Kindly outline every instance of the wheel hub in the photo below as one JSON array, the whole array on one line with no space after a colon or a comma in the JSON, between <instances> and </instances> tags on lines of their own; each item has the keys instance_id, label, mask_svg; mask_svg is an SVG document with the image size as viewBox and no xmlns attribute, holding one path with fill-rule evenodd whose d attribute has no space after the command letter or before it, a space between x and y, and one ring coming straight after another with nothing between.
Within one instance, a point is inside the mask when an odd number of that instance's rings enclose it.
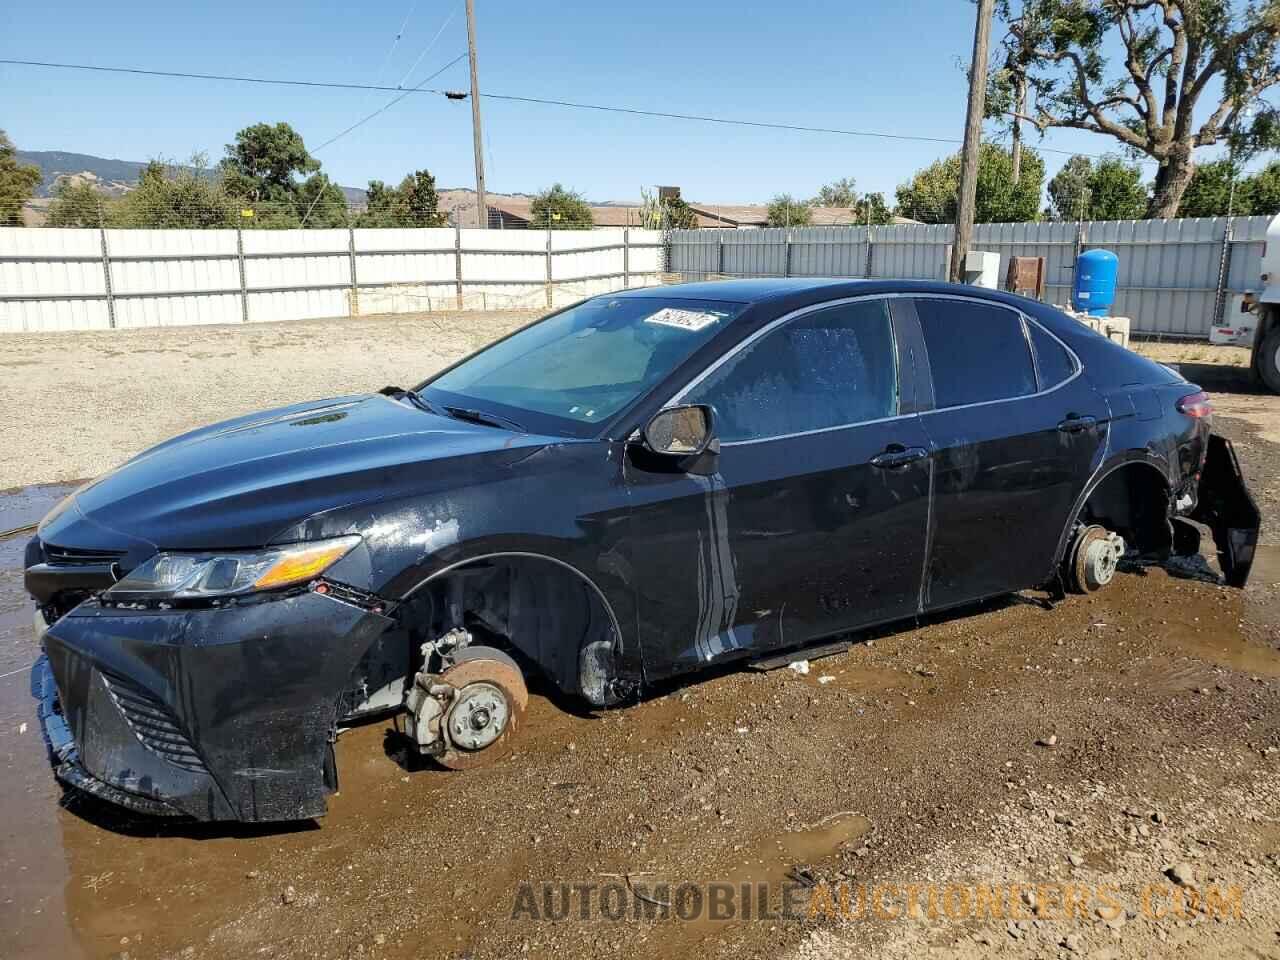
<instances>
[{"instance_id":1,"label":"wheel hub","mask_svg":"<svg viewBox=\"0 0 1280 960\"><path fill-rule=\"evenodd\" d=\"M1124 541L1117 535L1112 532L1109 536L1097 538L1088 543L1085 560L1089 579L1099 586L1103 586L1109 583L1115 575L1119 562L1124 551Z\"/></svg>"},{"instance_id":2,"label":"wheel hub","mask_svg":"<svg viewBox=\"0 0 1280 960\"><path fill-rule=\"evenodd\" d=\"M457 746L467 750L483 750L499 738L505 729L510 715L510 709L504 694L497 686L486 682L476 682L467 685L460 690L449 713L448 726L451 741Z\"/></svg>"}]
</instances>

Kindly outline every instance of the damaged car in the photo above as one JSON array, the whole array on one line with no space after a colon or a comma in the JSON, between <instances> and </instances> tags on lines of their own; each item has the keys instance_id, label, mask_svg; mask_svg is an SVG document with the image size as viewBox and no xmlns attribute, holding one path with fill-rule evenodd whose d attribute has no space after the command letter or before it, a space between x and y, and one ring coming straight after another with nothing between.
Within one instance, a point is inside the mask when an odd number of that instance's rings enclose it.
<instances>
[{"instance_id":1,"label":"damaged car","mask_svg":"<svg viewBox=\"0 0 1280 960\"><path fill-rule=\"evenodd\" d=\"M629 290L588 299L525 327L413 387L297 404L195 430L152 448L72 494L45 518L25 551L25 579L44 652L31 681L59 780L135 811L215 820L266 821L319 817L339 783L333 743L344 724L392 714L417 752L458 770L500 759L524 725L529 683L604 708L698 669L779 657L857 630L1031 588L1080 593L1106 588L1121 563L1195 553L1207 528L1226 583L1246 583L1260 521L1229 442L1211 431L1211 400L1174 370L1133 354L1043 303L993 291L930 282L793 279L727 281Z\"/></svg>"}]
</instances>

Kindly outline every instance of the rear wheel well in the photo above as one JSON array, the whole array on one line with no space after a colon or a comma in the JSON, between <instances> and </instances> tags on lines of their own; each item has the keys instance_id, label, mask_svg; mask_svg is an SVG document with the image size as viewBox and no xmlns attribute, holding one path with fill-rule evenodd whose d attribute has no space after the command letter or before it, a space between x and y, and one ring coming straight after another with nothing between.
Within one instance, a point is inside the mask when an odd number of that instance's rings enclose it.
<instances>
[{"instance_id":1,"label":"rear wheel well","mask_svg":"<svg viewBox=\"0 0 1280 960\"><path fill-rule=\"evenodd\" d=\"M398 618L412 636L411 651L416 660L418 645L460 626L472 632L474 641L509 651L526 671L536 670L562 692L582 696L597 704L607 703L619 639L614 615L598 590L580 571L549 558L530 555L501 555L479 559L448 570L425 583L397 609ZM590 661L599 669L584 671L584 649L594 651Z\"/></svg>"},{"instance_id":2,"label":"rear wheel well","mask_svg":"<svg viewBox=\"0 0 1280 960\"><path fill-rule=\"evenodd\" d=\"M1173 535L1169 519L1170 489L1163 475L1153 466L1143 463L1132 463L1121 466L1105 476L1089 494L1077 518L1081 524L1098 524L1121 535L1127 546L1138 551L1141 556L1163 559L1172 551Z\"/></svg>"}]
</instances>

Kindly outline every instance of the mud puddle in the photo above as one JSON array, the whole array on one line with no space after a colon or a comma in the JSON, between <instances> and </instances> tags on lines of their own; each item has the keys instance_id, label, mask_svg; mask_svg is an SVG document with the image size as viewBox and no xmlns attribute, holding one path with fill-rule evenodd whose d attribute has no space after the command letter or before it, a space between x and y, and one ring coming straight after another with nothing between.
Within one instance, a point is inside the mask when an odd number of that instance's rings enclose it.
<instances>
[{"instance_id":1,"label":"mud puddle","mask_svg":"<svg viewBox=\"0 0 1280 960\"><path fill-rule=\"evenodd\" d=\"M70 879L60 843L62 813L57 804L62 791L54 784L29 689L29 668L38 653L32 632L32 605L22 589L23 555L31 532L23 531L0 538L0 761L5 773L0 778L0 909L0 930L5 931L0 956L82 956L66 916L65 892ZM35 524L78 484L53 484L0 493L0 532Z\"/></svg>"}]
</instances>

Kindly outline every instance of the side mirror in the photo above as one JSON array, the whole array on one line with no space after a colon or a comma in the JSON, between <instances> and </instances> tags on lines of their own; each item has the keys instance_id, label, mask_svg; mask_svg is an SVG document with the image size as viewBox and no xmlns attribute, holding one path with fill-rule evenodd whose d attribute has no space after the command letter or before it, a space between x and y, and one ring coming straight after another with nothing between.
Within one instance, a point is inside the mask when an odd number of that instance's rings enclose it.
<instances>
[{"instance_id":1,"label":"side mirror","mask_svg":"<svg viewBox=\"0 0 1280 960\"><path fill-rule=\"evenodd\" d=\"M664 456L682 458L696 457L708 451L718 452L718 442L714 437L714 414L711 406L698 404L670 407L657 412L641 432L645 447L653 453Z\"/></svg>"}]
</instances>

